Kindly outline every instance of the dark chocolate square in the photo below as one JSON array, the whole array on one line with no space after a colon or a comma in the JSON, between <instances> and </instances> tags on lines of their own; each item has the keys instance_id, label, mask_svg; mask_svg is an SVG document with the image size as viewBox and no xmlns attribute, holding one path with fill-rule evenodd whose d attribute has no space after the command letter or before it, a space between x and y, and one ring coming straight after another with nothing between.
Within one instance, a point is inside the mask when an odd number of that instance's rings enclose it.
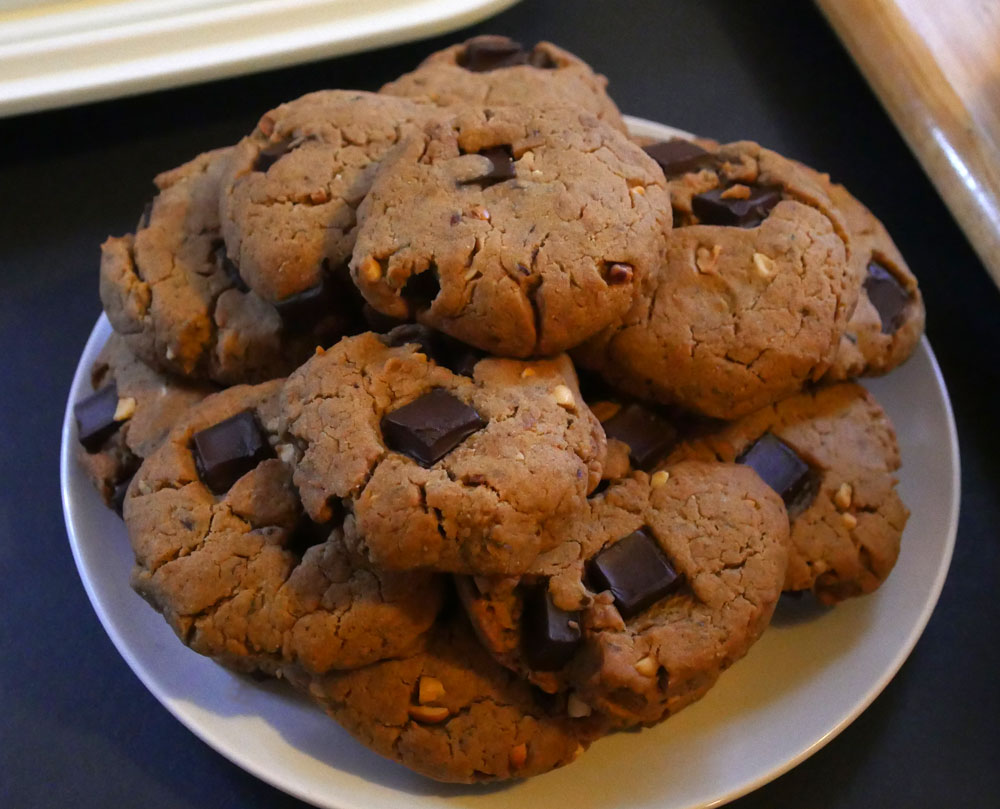
<instances>
[{"instance_id":1,"label":"dark chocolate square","mask_svg":"<svg viewBox=\"0 0 1000 809\"><path fill-rule=\"evenodd\" d=\"M735 462L752 467L761 479L779 494L787 505L793 503L808 485L811 474L811 468L791 447L768 431L737 458Z\"/></svg>"},{"instance_id":2,"label":"dark chocolate square","mask_svg":"<svg viewBox=\"0 0 1000 809\"><path fill-rule=\"evenodd\" d=\"M597 592L609 590L622 617L627 619L632 617L675 590L680 585L680 577L659 544L647 528L641 528L601 551L588 564L588 574L591 586Z\"/></svg>"},{"instance_id":3,"label":"dark chocolate square","mask_svg":"<svg viewBox=\"0 0 1000 809\"><path fill-rule=\"evenodd\" d=\"M381 423L383 438L388 448L409 456L425 467L430 467L472 434L486 426L486 423L474 409L443 389L437 388L383 417Z\"/></svg>"},{"instance_id":4,"label":"dark chocolate square","mask_svg":"<svg viewBox=\"0 0 1000 809\"><path fill-rule=\"evenodd\" d=\"M631 403L621 407L618 412L602 425L607 437L616 439L623 442L629 446L632 465L639 469L649 469L673 447L677 437L677 431L668 421L649 409L637 403Z\"/></svg>"},{"instance_id":5,"label":"dark chocolate square","mask_svg":"<svg viewBox=\"0 0 1000 809\"><path fill-rule=\"evenodd\" d=\"M778 187L750 186L750 196L745 199L721 196L729 189L717 188L692 197L691 203L692 211L698 218L701 224L732 226L751 228L758 226L782 198L782 189Z\"/></svg>"},{"instance_id":6,"label":"dark chocolate square","mask_svg":"<svg viewBox=\"0 0 1000 809\"><path fill-rule=\"evenodd\" d=\"M531 668L540 671L553 671L563 668L570 660L582 642L581 615L576 611L565 611L555 606L548 591L547 583L524 588L522 619L522 648L526 661Z\"/></svg>"},{"instance_id":7,"label":"dark chocolate square","mask_svg":"<svg viewBox=\"0 0 1000 809\"><path fill-rule=\"evenodd\" d=\"M490 166L482 175L463 182L464 185L476 184L482 188L486 188L496 184L516 177L512 147L507 144L483 149L475 153L488 159Z\"/></svg>"},{"instance_id":8,"label":"dark chocolate square","mask_svg":"<svg viewBox=\"0 0 1000 809\"><path fill-rule=\"evenodd\" d=\"M643 147L644 151L658 163L667 177L672 177L689 172L713 162L714 158L710 153L693 142L679 138L669 140Z\"/></svg>"},{"instance_id":9,"label":"dark chocolate square","mask_svg":"<svg viewBox=\"0 0 1000 809\"><path fill-rule=\"evenodd\" d=\"M873 259L868 265L868 272L864 285L866 295L878 313L881 323L882 334L894 334L905 321L906 308L911 296L888 269Z\"/></svg>"},{"instance_id":10,"label":"dark chocolate square","mask_svg":"<svg viewBox=\"0 0 1000 809\"><path fill-rule=\"evenodd\" d=\"M192 448L199 476L205 485L215 494L223 494L241 477L267 458L273 457L273 452L258 422L253 410L248 409L194 434L192 441Z\"/></svg>"},{"instance_id":11,"label":"dark chocolate square","mask_svg":"<svg viewBox=\"0 0 1000 809\"><path fill-rule=\"evenodd\" d=\"M477 38L468 43L464 51L458 58L459 65L472 72L487 72L498 68L516 66L528 63L529 55L520 43L507 38L495 38L483 39Z\"/></svg>"},{"instance_id":12,"label":"dark chocolate square","mask_svg":"<svg viewBox=\"0 0 1000 809\"><path fill-rule=\"evenodd\" d=\"M79 441L89 453L97 452L106 439L119 429L121 422L115 420L114 416L118 406L117 385L113 382L74 404L74 415L77 427Z\"/></svg>"}]
</instances>

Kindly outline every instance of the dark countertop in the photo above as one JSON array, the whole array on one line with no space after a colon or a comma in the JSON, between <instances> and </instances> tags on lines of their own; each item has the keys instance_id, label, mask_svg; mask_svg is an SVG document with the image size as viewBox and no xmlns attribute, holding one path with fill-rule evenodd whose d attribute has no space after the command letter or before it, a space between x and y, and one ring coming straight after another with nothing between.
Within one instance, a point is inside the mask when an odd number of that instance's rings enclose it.
<instances>
[{"instance_id":1,"label":"dark countertop","mask_svg":"<svg viewBox=\"0 0 1000 809\"><path fill-rule=\"evenodd\" d=\"M962 451L962 511L954 560L939 603L915 651L880 697L842 734L797 768L732 805L740 807L919 807L1000 805L1000 713L997 574L1000 569L1000 436L995 415L1000 386L1000 295L852 63L813 5L796 0L749 3L721 0L684 3L527 0L485 24L434 40L189 88L0 121L0 312L3 448L0 470L0 687L5 715L0 723L0 806L180 807L303 806L248 774L196 739L148 693L110 643L91 608L71 558L60 506L58 459L60 423L74 365L100 309L97 293L98 244L108 235L128 232L150 194L152 175L209 148L237 141L267 108L311 90L336 86L374 90L439 47L475 32L505 33L527 42L549 37L609 75L611 92L624 111L725 140L749 137L832 173L883 218L920 279L928 307L928 332L951 393Z\"/></svg>"}]
</instances>

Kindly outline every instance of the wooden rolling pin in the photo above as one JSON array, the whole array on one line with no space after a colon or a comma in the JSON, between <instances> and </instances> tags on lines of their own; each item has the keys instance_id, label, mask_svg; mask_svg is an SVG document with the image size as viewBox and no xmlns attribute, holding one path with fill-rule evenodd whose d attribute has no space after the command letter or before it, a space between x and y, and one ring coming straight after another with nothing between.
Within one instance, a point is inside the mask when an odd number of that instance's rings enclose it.
<instances>
[{"instance_id":1,"label":"wooden rolling pin","mask_svg":"<svg viewBox=\"0 0 1000 809\"><path fill-rule=\"evenodd\" d=\"M817 0L819 6L872 86L992 276L1000 287L1000 0Z\"/></svg>"}]
</instances>

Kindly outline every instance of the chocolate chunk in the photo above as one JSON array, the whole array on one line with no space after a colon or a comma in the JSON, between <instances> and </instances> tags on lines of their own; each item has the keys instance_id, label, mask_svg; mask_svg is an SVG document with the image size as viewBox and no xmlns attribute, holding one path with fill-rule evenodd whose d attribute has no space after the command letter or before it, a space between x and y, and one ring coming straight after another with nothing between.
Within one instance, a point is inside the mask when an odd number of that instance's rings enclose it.
<instances>
[{"instance_id":1,"label":"chocolate chunk","mask_svg":"<svg viewBox=\"0 0 1000 809\"><path fill-rule=\"evenodd\" d=\"M212 252L213 260L216 265L226 276L231 282L234 288L245 294L250 291L249 287L240 275L237 265L229 258L226 250L225 243L220 239L212 243Z\"/></svg>"},{"instance_id":2,"label":"chocolate chunk","mask_svg":"<svg viewBox=\"0 0 1000 809\"><path fill-rule=\"evenodd\" d=\"M272 143L260 150L254 163L253 170L260 172L267 172L272 165L293 148L293 139L286 138L282 140Z\"/></svg>"},{"instance_id":3,"label":"chocolate chunk","mask_svg":"<svg viewBox=\"0 0 1000 809\"><path fill-rule=\"evenodd\" d=\"M490 167L487 172L471 180L465 181L462 185L477 184L483 189L493 185L516 177L512 147L508 145L502 145L481 150L477 154L487 158L490 162Z\"/></svg>"},{"instance_id":4,"label":"chocolate chunk","mask_svg":"<svg viewBox=\"0 0 1000 809\"><path fill-rule=\"evenodd\" d=\"M421 324L404 324L393 328L382 340L388 346L393 347L411 343L418 344L422 352L437 364L447 368L454 373L472 378L475 365L485 356L484 352L467 345L449 336Z\"/></svg>"},{"instance_id":5,"label":"chocolate chunk","mask_svg":"<svg viewBox=\"0 0 1000 809\"><path fill-rule=\"evenodd\" d=\"M717 188L695 196L691 200L692 210L702 224L732 226L751 228L758 226L782 198L782 191L780 187L749 186L749 196L745 198L735 196L723 197L728 189Z\"/></svg>"},{"instance_id":6,"label":"chocolate chunk","mask_svg":"<svg viewBox=\"0 0 1000 809\"><path fill-rule=\"evenodd\" d=\"M769 432L763 435L737 458L735 462L752 467L761 479L779 494L787 505L800 500L802 494L811 488L811 467L789 446Z\"/></svg>"},{"instance_id":7,"label":"chocolate chunk","mask_svg":"<svg viewBox=\"0 0 1000 809\"><path fill-rule=\"evenodd\" d=\"M566 665L582 642L581 617L579 612L562 610L554 605L545 583L524 589L522 620L522 646L525 658L530 667L539 671L555 671Z\"/></svg>"},{"instance_id":8,"label":"chocolate chunk","mask_svg":"<svg viewBox=\"0 0 1000 809\"><path fill-rule=\"evenodd\" d=\"M241 477L255 467L262 461L273 456L273 452L258 422L253 410L248 409L194 434L192 446L199 477L214 494L223 494Z\"/></svg>"},{"instance_id":9,"label":"chocolate chunk","mask_svg":"<svg viewBox=\"0 0 1000 809\"><path fill-rule=\"evenodd\" d=\"M79 441L89 453L97 452L106 439L119 429L122 423L114 418L118 405L117 385L113 382L74 405L74 415L77 427Z\"/></svg>"},{"instance_id":10,"label":"chocolate chunk","mask_svg":"<svg viewBox=\"0 0 1000 809\"><path fill-rule=\"evenodd\" d=\"M409 276L400 294L407 302L418 309L425 309L429 307L440 291L441 287L436 266L432 265L422 272Z\"/></svg>"},{"instance_id":11,"label":"chocolate chunk","mask_svg":"<svg viewBox=\"0 0 1000 809\"><path fill-rule=\"evenodd\" d=\"M670 561L648 529L641 528L597 554L588 565L588 574L591 585L596 592L610 590L614 598L616 607L623 618L631 618L675 589L680 584L680 578Z\"/></svg>"},{"instance_id":12,"label":"chocolate chunk","mask_svg":"<svg viewBox=\"0 0 1000 809\"><path fill-rule=\"evenodd\" d=\"M643 147L644 151L658 163L666 176L671 177L686 173L714 162L713 155L693 142L684 139L677 138L653 144Z\"/></svg>"},{"instance_id":13,"label":"chocolate chunk","mask_svg":"<svg viewBox=\"0 0 1000 809\"><path fill-rule=\"evenodd\" d=\"M868 265L868 274L864 283L864 288L868 298L879 314L882 334L893 334L898 330L905 320L906 307L910 298L909 294L887 268L872 259Z\"/></svg>"},{"instance_id":14,"label":"chocolate chunk","mask_svg":"<svg viewBox=\"0 0 1000 809\"><path fill-rule=\"evenodd\" d=\"M459 54L458 64L471 72L486 72L500 68L520 65L528 63L529 56L520 43L505 37L491 37L477 37L468 43L463 53Z\"/></svg>"},{"instance_id":15,"label":"chocolate chunk","mask_svg":"<svg viewBox=\"0 0 1000 809\"><path fill-rule=\"evenodd\" d=\"M640 404L631 403L621 407L618 412L603 424L606 436L623 442L629 446L632 465L639 469L648 469L671 449L677 439L677 431L668 421Z\"/></svg>"},{"instance_id":16,"label":"chocolate chunk","mask_svg":"<svg viewBox=\"0 0 1000 809\"><path fill-rule=\"evenodd\" d=\"M437 388L385 416L380 421L383 437L388 448L409 456L425 467L430 467L475 432L485 427L486 423L475 410L445 390Z\"/></svg>"}]
</instances>

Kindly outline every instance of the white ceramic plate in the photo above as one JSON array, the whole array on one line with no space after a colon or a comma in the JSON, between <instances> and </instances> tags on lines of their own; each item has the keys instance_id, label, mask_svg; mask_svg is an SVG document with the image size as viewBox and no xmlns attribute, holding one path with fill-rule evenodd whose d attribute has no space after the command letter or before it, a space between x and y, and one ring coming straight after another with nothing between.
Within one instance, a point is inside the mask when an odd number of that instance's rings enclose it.
<instances>
[{"instance_id":1,"label":"white ceramic plate","mask_svg":"<svg viewBox=\"0 0 1000 809\"><path fill-rule=\"evenodd\" d=\"M439 34L473 24L513 4L517 0L74 0L0 0L0 117L224 77L348 53Z\"/></svg>"},{"instance_id":2,"label":"white ceramic plate","mask_svg":"<svg viewBox=\"0 0 1000 809\"><path fill-rule=\"evenodd\" d=\"M895 571L879 592L823 611L805 601L782 604L771 627L743 660L736 664L704 699L655 728L603 738L572 766L506 787L458 787L433 783L365 750L312 705L274 684L260 684L234 675L181 646L164 621L128 588L132 556L121 520L103 505L74 459L75 432L71 404L89 393L88 370L111 330L102 315L85 347L70 392L62 433L62 491L69 538L83 583L99 618L122 656L157 699L194 733L238 765L282 790L322 807L379 809L461 807L543 809L557 804L582 809L682 809L713 806L735 798L780 775L822 747L861 713L888 683L916 643L936 602L951 559L958 518L959 470L957 437L947 392L929 344L924 340L908 363L888 377L867 383L896 424L903 460L900 493L912 510ZM632 131L661 138L675 133L659 125L631 119Z\"/></svg>"}]
</instances>

